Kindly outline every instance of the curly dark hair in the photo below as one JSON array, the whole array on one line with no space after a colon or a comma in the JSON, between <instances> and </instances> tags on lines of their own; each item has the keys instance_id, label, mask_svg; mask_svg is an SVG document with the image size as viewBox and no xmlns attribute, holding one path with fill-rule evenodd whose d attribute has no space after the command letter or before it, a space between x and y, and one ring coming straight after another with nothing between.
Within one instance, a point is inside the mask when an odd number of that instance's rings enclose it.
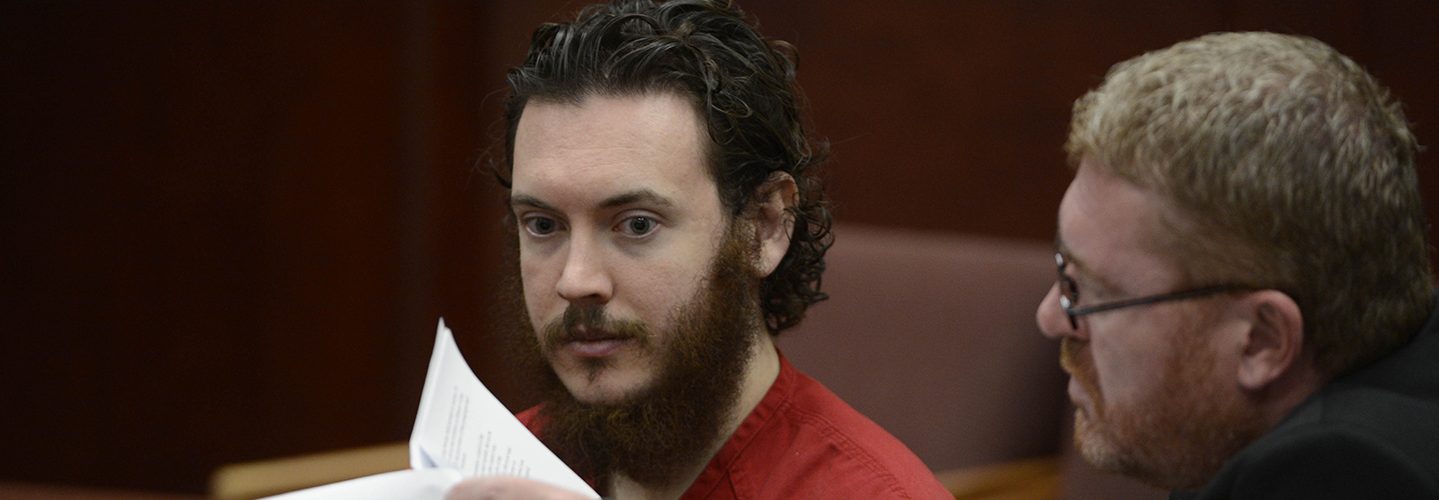
<instances>
[{"instance_id":1,"label":"curly dark hair","mask_svg":"<svg viewBox=\"0 0 1439 500\"><path fill-rule=\"evenodd\" d=\"M584 7L572 23L545 23L534 32L526 62L510 71L507 78L511 92L505 104L506 137L504 161L491 163L495 176L508 191L511 187L515 133L526 103L532 98L575 103L590 95L626 95L660 91L676 92L691 99L706 124L710 141L708 165L724 206L734 218L748 208L756 191L775 171L793 176L798 188L798 202L788 211L794 222L790 246L775 271L761 282L760 301L768 331L774 335L799 323L809 305L828 298L820 289L825 253L832 244L832 219L817 167L827 155L827 143L809 139L800 109L804 101L795 81L797 53L787 42L763 38L733 3L704 0L682 0L660 3L650 0L621 0Z\"/></svg>"}]
</instances>

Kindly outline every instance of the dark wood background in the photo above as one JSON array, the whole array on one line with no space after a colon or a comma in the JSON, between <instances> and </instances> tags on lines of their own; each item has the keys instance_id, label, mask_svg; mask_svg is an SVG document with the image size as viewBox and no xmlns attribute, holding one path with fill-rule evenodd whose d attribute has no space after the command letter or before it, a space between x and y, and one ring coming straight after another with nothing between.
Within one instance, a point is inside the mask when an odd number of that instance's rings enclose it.
<instances>
[{"instance_id":1,"label":"dark wood background","mask_svg":"<svg viewBox=\"0 0 1439 500\"><path fill-rule=\"evenodd\" d=\"M488 307L499 267L499 191L475 162L492 143L505 69L522 59L532 27L575 11L579 1L247 2L12 0L0 3L0 159L0 280L6 295L0 303L0 444L0 479L203 493L210 470L223 463L406 439L438 316L445 315L476 371L512 406L529 402L496 348ZM1070 105L1117 61L1210 31L1262 29L1307 34L1325 40L1367 66L1403 100L1423 144L1439 145L1439 3L1424 0L1300 2L1097 0L944 1L788 0L746 2L766 34L796 43L802 54L801 75L819 132L833 141L832 190L842 222L1048 241L1067 177L1062 151ZM1420 170L1432 222L1439 197L1439 173ZM1433 151L1420 164L1433 169Z\"/></svg>"}]
</instances>

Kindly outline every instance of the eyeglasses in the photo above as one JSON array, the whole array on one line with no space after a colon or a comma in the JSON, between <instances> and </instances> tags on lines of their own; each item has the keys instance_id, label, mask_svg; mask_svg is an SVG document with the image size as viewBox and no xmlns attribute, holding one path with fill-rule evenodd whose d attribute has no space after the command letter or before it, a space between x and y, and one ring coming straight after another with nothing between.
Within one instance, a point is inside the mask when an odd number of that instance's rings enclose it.
<instances>
[{"instance_id":1,"label":"eyeglasses","mask_svg":"<svg viewBox=\"0 0 1439 500\"><path fill-rule=\"evenodd\" d=\"M1084 307L1076 307L1079 299L1079 292L1076 281L1064 272L1067 264L1063 254L1057 252L1055 258L1058 270L1058 281L1060 294L1059 301L1061 307L1067 315L1073 329L1078 330L1077 318L1083 316L1101 312L1137 306L1194 298L1231 291L1253 289L1253 287L1232 284L1201 287L1179 291L1111 302Z\"/></svg>"}]
</instances>

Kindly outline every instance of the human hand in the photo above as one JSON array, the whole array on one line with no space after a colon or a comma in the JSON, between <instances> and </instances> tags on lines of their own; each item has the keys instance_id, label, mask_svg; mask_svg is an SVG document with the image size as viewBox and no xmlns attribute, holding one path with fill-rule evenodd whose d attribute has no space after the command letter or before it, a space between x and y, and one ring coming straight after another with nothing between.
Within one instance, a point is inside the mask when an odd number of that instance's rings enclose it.
<instances>
[{"instance_id":1,"label":"human hand","mask_svg":"<svg viewBox=\"0 0 1439 500\"><path fill-rule=\"evenodd\" d=\"M490 476L470 478L458 483L447 492L444 500L489 500L512 499L562 500L589 500L588 496L545 483L524 478L507 476Z\"/></svg>"}]
</instances>

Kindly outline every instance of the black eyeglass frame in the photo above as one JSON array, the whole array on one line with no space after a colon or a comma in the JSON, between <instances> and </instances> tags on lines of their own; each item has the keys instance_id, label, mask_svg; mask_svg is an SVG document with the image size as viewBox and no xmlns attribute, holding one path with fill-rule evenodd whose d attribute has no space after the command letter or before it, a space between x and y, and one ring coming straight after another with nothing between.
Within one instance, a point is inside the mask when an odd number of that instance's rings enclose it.
<instances>
[{"instance_id":1,"label":"black eyeglass frame","mask_svg":"<svg viewBox=\"0 0 1439 500\"><path fill-rule=\"evenodd\" d=\"M1080 295L1075 280L1065 273L1066 262L1062 252L1056 252L1055 257L1057 266L1059 293L1059 304L1068 317L1073 329L1077 331L1079 328L1077 319L1082 316L1107 311L1151 304L1195 298L1232 291L1254 290L1254 287L1244 285L1230 284L1207 286L1141 297L1110 302L1084 307L1075 307Z\"/></svg>"}]
</instances>

